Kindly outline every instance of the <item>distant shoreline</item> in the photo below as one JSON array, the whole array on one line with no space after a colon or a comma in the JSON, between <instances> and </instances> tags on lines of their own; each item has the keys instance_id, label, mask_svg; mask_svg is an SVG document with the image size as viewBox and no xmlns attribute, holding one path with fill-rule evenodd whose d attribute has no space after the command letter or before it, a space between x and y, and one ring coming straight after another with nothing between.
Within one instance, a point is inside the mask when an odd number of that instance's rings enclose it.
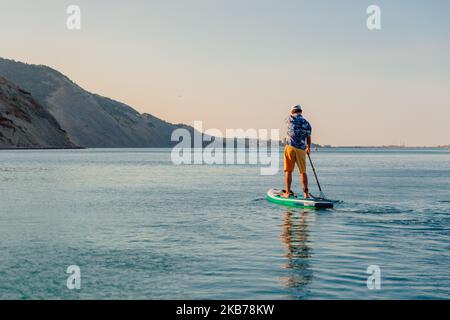
<instances>
[{"instance_id":1,"label":"distant shoreline","mask_svg":"<svg viewBox=\"0 0 450 320\"><path fill-rule=\"evenodd\" d=\"M7 150L69 150L73 149L74 150L87 149L89 148L81 147L2 147L1 146L0 151Z\"/></svg>"},{"instance_id":2,"label":"distant shoreline","mask_svg":"<svg viewBox=\"0 0 450 320\"><path fill-rule=\"evenodd\" d=\"M167 147L14 147L0 148L0 152L1 151L40 150L77 150L100 149L172 149L172 147ZM450 149L450 146L435 146L431 147L417 146L324 146L316 145L311 148L314 149L375 149ZM280 144L281 149L286 145Z\"/></svg>"},{"instance_id":3,"label":"distant shoreline","mask_svg":"<svg viewBox=\"0 0 450 320\"><path fill-rule=\"evenodd\" d=\"M340 149L344 148L361 149L449 149L450 147L450 146L318 146L317 149L323 148Z\"/></svg>"}]
</instances>

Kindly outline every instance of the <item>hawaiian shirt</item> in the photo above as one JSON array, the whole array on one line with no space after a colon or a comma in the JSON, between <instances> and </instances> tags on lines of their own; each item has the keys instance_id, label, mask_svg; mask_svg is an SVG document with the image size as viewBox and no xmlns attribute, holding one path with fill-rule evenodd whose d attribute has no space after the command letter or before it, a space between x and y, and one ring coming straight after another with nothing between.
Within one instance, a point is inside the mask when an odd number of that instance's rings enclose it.
<instances>
[{"instance_id":1,"label":"hawaiian shirt","mask_svg":"<svg viewBox=\"0 0 450 320\"><path fill-rule=\"evenodd\" d=\"M310 124L302 115L298 114L288 116L290 117L287 120L287 131L286 144L291 146L295 148L305 150L307 142L307 137L311 135L312 131L312 128Z\"/></svg>"}]
</instances>

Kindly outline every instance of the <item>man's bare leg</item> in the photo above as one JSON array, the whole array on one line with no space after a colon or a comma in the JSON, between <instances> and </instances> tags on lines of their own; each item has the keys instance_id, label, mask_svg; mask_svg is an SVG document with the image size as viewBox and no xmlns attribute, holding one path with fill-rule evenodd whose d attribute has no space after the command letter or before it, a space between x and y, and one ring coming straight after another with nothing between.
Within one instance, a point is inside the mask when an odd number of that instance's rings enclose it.
<instances>
[{"instance_id":1,"label":"man's bare leg","mask_svg":"<svg viewBox=\"0 0 450 320\"><path fill-rule=\"evenodd\" d=\"M291 192L292 176L292 172L285 172L285 190L286 192L281 195L281 197L288 198L289 198Z\"/></svg>"},{"instance_id":2,"label":"man's bare leg","mask_svg":"<svg viewBox=\"0 0 450 320\"><path fill-rule=\"evenodd\" d=\"M302 173L301 175L300 173L301 178L301 182L302 182L304 198L309 198L308 183L308 178L306 173Z\"/></svg>"}]
</instances>

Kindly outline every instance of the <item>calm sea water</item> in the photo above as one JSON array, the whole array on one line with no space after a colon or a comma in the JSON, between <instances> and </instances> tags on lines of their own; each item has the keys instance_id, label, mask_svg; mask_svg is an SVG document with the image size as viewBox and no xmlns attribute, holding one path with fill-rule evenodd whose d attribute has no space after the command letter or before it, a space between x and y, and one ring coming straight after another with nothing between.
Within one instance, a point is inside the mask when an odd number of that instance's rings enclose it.
<instances>
[{"instance_id":1,"label":"calm sea water","mask_svg":"<svg viewBox=\"0 0 450 320\"><path fill-rule=\"evenodd\" d=\"M359 150L355 149L323 150L314 154L320 178L328 197L343 200L334 210L318 211L291 209L269 203L263 198L268 188L282 186L282 176L260 176L258 165L227 166L173 166L170 160L170 150L157 149L117 150L92 150L59 151L0 151L0 299L326 299L407 299L450 298L450 152L446 150ZM70 291L66 286L68 265L78 265L81 269L81 291ZM381 290L367 289L367 267L375 264L381 268ZM299 190L297 178L294 187Z\"/></svg>"}]
</instances>

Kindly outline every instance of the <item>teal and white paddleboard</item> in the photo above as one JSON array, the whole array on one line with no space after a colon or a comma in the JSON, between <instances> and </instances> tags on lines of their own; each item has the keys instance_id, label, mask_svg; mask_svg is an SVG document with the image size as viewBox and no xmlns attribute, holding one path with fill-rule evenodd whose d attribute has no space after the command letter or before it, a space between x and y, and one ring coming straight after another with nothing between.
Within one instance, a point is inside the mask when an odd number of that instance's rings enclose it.
<instances>
[{"instance_id":1,"label":"teal and white paddleboard","mask_svg":"<svg viewBox=\"0 0 450 320\"><path fill-rule=\"evenodd\" d=\"M268 201L282 205L294 207L315 208L320 209L331 208L335 207L334 206L333 202L329 200L320 198L305 198L297 195L295 196L291 196L288 198L280 197L283 191L278 189L270 189L267 193L267 199Z\"/></svg>"}]
</instances>

